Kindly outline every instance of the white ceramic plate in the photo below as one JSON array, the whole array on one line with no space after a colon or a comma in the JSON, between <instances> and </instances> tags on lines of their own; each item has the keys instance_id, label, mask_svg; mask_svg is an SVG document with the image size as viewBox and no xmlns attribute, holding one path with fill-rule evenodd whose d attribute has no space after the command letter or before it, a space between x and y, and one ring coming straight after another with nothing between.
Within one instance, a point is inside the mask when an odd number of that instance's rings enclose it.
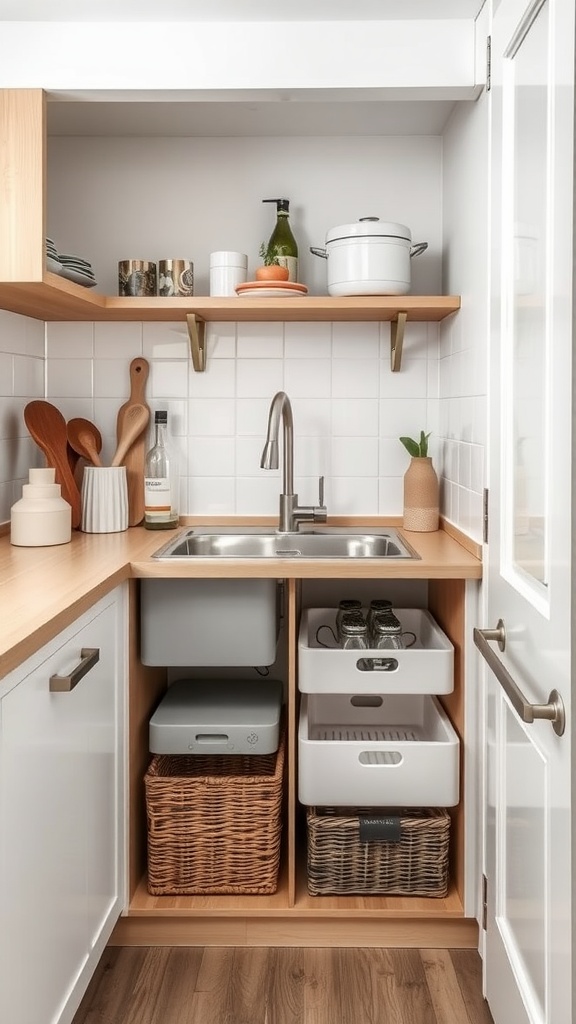
<instances>
[{"instance_id":1,"label":"white ceramic plate","mask_svg":"<svg viewBox=\"0 0 576 1024\"><path fill-rule=\"evenodd\" d=\"M62 265L58 260L54 259L49 256L46 256L46 267L47 271L58 274L62 271Z\"/></svg>"},{"instance_id":2,"label":"white ceramic plate","mask_svg":"<svg viewBox=\"0 0 576 1024\"><path fill-rule=\"evenodd\" d=\"M97 283L93 276L82 274L68 267L63 266L60 271L60 276L86 287L94 287Z\"/></svg>"},{"instance_id":3,"label":"white ceramic plate","mask_svg":"<svg viewBox=\"0 0 576 1024\"><path fill-rule=\"evenodd\" d=\"M90 262L83 259L83 258L73 255L60 253L59 257L63 264L73 264L87 267L88 269L91 265Z\"/></svg>"},{"instance_id":4,"label":"white ceramic plate","mask_svg":"<svg viewBox=\"0 0 576 1024\"><path fill-rule=\"evenodd\" d=\"M245 288L238 292L238 297L267 297L274 298L297 297L303 297L304 291L295 291L284 288L272 287L263 288Z\"/></svg>"}]
</instances>

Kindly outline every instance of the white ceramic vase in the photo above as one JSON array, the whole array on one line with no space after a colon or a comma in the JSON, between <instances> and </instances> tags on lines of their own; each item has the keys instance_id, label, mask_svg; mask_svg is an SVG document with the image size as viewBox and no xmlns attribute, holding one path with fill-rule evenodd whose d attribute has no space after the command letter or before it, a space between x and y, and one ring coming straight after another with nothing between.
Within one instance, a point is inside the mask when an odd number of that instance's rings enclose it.
<instances>
[{"instance_id":1,"label":"white ceramic vase","mask_svg":"<svg viewBox=\"0 0 576 1024\"><path fill-rule=\"evenodd\" d=\"M120 532L128 529L128 499L126 466L106 467L86 466L84 470L81 493L82 504L81 531L91 533L103 533Z\"/></svg>"}]
</instances>

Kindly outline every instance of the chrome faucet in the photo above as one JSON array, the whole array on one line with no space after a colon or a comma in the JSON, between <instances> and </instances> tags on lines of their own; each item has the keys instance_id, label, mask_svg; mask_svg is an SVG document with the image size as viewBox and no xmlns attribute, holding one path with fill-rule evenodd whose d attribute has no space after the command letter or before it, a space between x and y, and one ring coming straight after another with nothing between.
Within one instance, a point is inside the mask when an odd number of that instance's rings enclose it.
<instances>
[{"instance_id":1,"label":"chrome faucet","mask_svg":"<svg viewBox=\"0 0 576 1024\"><path fill-rule=\"evenodd\" d=\"M266 443L262 453L260 465L262 469L277 469L279 464L278 437L281 416L283 420L283 490L280 495L279 533L297 532L300 522L326 522L327 510L324 504L324 477L319 477L319 506L306 506L302 507L298 505L298 495L293 493L294 488L293 477L293 419L291 403L286 392L280 391L275 394L270 405Z\"/></svg>"}]
</instances>

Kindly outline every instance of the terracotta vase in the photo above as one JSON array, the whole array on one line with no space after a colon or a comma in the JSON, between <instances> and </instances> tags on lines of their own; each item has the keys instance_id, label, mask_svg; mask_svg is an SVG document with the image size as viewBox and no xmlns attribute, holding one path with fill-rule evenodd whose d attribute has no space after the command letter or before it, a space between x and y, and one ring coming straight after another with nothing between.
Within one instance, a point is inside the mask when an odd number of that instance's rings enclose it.
<instances>
[{"instance_id":1,"label":"terracotta vase","mask_svg":"<svg viewBox=\"0 0 576 1024\"><path fill-rule=\"evenodd\" d=\"M439 485L438 478L433 466L431 457L412 457L410 464L404 476L404 510L403 525L406 530L417 532L431 532L438 530L439 520Z\"/></svg>"}]
</instances>

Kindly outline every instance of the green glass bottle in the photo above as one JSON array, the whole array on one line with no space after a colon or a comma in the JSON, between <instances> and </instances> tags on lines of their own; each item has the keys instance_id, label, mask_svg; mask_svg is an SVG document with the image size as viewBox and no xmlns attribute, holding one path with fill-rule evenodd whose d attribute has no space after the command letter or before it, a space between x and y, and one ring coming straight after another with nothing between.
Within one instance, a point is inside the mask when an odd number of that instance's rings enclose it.
<instances>
[{"instance_id":1,"label":"green glass bottle","mask_svg":"<svg viewBox=\"0 0 576 1024\"><path fill-rule=\"evenodd\" d=\"M279 250L278 260L281 265L286 266L289 272L288 280L292 282L298 282L298 246L291 229L289 218L289 199L266 199L262 201L276 203L277 211L277 217L276 224L269 240L269 247L276 246Z\"/></svg>"}]
</instances>

